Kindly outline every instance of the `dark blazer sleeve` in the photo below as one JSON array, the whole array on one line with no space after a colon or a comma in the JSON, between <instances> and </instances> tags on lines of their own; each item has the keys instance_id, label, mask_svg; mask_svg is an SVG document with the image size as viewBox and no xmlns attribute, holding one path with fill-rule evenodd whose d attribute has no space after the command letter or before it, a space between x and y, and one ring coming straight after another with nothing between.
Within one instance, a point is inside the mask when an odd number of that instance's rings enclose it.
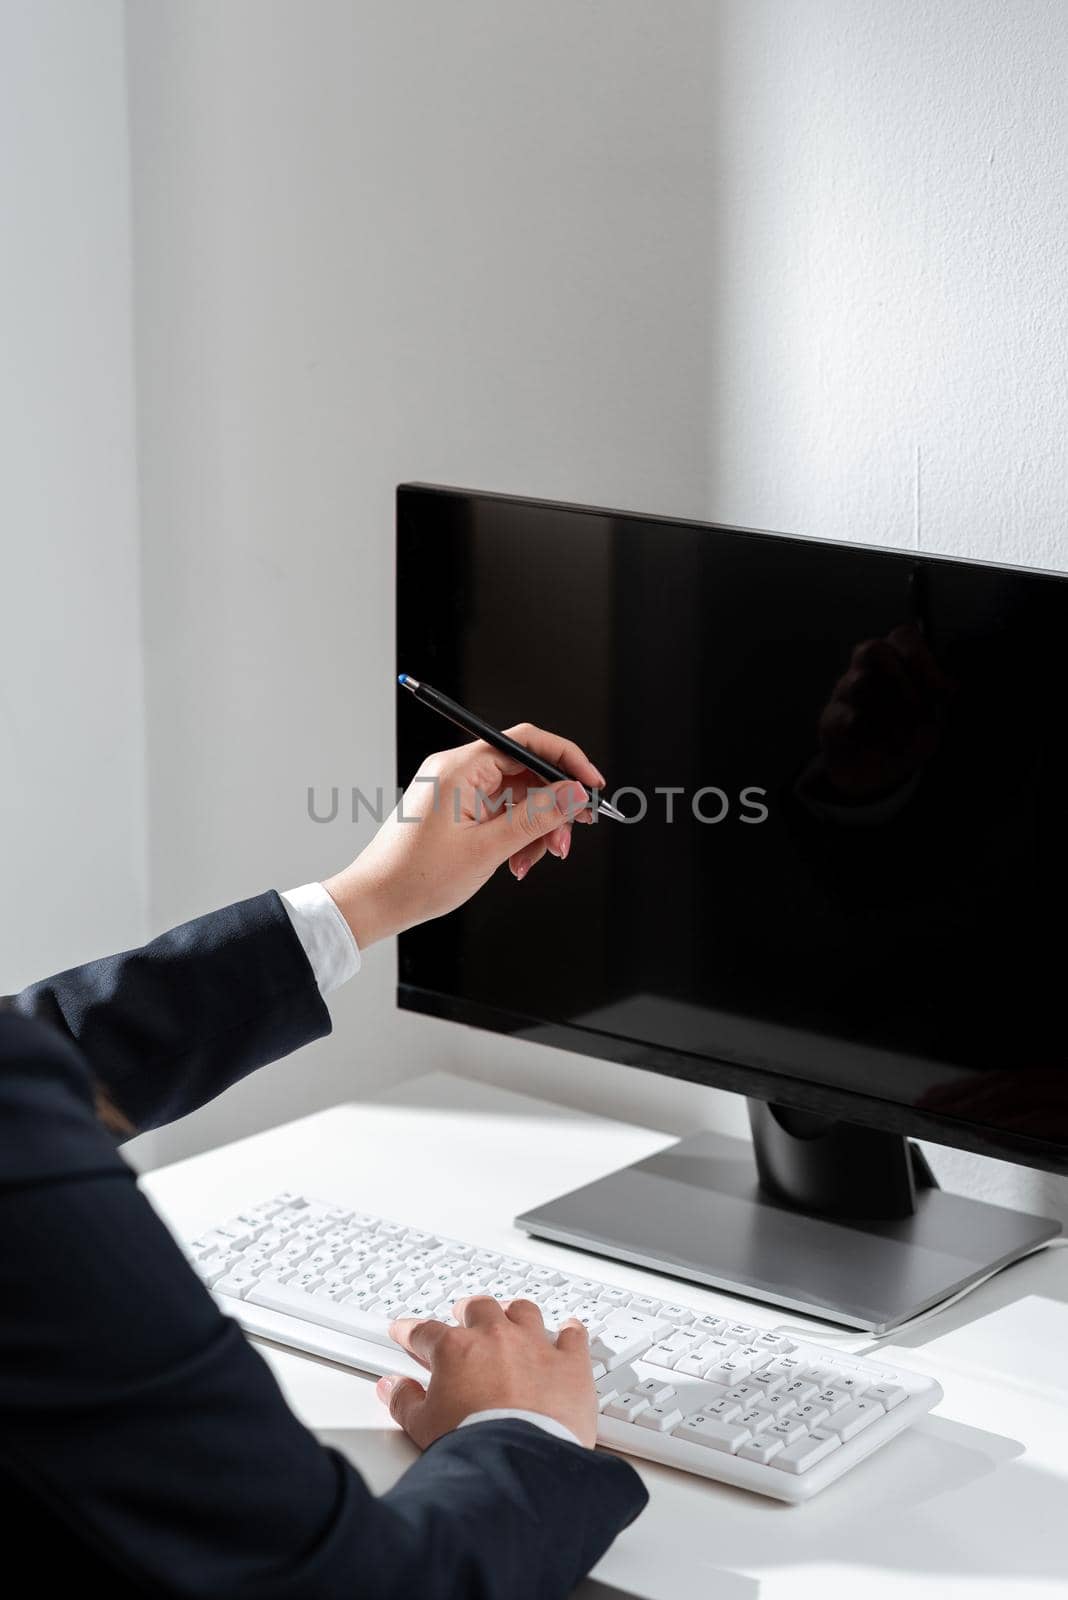
<instances>
[{"instance_id":1,"label":"dark blazer sleeve","mask_svg":"<svg viewBox=\"0 0 1068 1600\"><path fill-rule=\"evenodd\" d=\"M16 1015L0 1014L0 1425L0 1500L41 1514L30 1526L28 1557L37 1578L56 1578L57 1552L73 1543L85 1554L78 1581L114 1577L111 1591L201 1600L237 1595L253 1600L562 1600L646 1501L639 1478L623 1461L559 1441L527 1422L485 1422L450 1434L431 1447L388 1494L376 1499L344 1458L322 1447L289 1411L265 1363L203 1289L93 1115L89 1073L70 1038ZM47 1517L67 1531L65 1539L46 1537Z\"/></svg>"},{"instance_id":2,"label":"dark blazer sleeve","mask_svg":"<svg viewBox=\"0 0 1068 1600\"><path fill-rule=\"evenodd\" d=\"M73 968L24 989L7 1003L17 1013L49 1023L77 1045L118 1109L140 1130L159 1126L197 1108L258 1067L330 1032L330 1019L308 961L278 894L270 891L179 926L142 947Z\"/></svg>"}]
</instances>

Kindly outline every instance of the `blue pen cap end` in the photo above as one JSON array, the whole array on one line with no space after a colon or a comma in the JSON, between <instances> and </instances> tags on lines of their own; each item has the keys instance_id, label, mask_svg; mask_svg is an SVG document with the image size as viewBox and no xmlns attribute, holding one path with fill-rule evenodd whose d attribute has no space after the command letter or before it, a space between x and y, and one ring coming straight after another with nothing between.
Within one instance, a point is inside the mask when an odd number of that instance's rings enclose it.
<instances>
[{"instance_id":1,"label":"blue pen cap end","mask_svg":"<svg viewBox=\"0 0 1068 1600\"><path fill-rule=\"evenodd\" d=\"M406 686L408 680L408 676L405 672L398 675L398 684L402 686Z\"/></svg>"}]
</instances>

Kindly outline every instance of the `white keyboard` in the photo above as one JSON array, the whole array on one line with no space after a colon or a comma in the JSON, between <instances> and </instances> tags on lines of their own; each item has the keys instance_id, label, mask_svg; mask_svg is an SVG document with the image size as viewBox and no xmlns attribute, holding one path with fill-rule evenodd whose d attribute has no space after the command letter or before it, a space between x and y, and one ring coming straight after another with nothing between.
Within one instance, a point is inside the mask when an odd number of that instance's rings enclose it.
<instances>
[{"instance_id":1,"label":"white keyboard","mask_svg":"<svg viewBox=\"0 0 1068 1600\"><path fill-rule=\"evenodd\" d=\"M285 1191L182 1245L221 1306L249 1332L377 1375L396 1372L425 1379L426 1371L389 1339L388 1329L394 1317L412 1315L450 1321L453 1301L472 1293L536 1301L551 1332L570 1316L587 1325L599 1404L598 1442L613 1449L792 1502L808 1499L899 1433L940 1401L941 1386L927 1377L838 1352L556 1268Z\"/></svg>"}]
</instances>

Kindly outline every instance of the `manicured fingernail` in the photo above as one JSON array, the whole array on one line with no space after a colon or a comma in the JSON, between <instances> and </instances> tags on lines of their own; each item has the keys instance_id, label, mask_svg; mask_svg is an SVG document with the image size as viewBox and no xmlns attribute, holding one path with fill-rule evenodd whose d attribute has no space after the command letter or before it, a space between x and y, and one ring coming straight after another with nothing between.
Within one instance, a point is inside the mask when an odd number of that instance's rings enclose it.
<instances>
[{"instance_id":1,"label":"manicured fingernail","mask_svg":"<svg viewBox=\"0 0 1068 1600\"><path fill-rule=\"evenodd\" d=\"M571 846L571 837L570 832L565 834L560 846L559 857L562 860L566 860L569 854Z\"/></svg>"},{"instance_id":2,"label":"manicured fingernail","mask_svg":"<svg viewBox=\"0 0 1068 1600\"><path fill-rule=\"evenodd\" d=\"M529 869L528 864L522 862L515 870L516 881L521 882L526 875Z\"/></svg>"},{"instance_id":3,"label":"manicured fingernail","mask_svg":"<svg viewBox=\"0 0 1068 1600\"><path fill-rule=\"evenodd\" d=\"M557 793L557 809L569 820L573 820L576 815L587 806L588 802L587 790L578 782L572 782L568 787L561 786Z\"/></svg>"},{"instance_id":4,"label":"manicured fingernail","mask_svg":"<svg viewBox=\"0 0 1068 1600\"><path fill-rule=\"evenodd\" d=\"M380 1398L388 1400L392 1392L394 1379L393 1381L392 1377L384 1376L379 1378L376 1384L376 1393Z\"/></svg>"}]
</instances>

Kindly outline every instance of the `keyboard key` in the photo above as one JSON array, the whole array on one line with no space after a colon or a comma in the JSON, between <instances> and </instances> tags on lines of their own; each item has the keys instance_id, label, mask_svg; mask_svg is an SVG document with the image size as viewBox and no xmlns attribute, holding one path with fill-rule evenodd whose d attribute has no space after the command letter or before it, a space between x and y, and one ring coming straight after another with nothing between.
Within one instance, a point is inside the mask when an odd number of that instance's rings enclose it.
<instances>
[{"instance_id":1,"label":"keyboard key","mask_svg":"<svg viewBox=\"0 0 1068 1600\"><path fill-rule=\"evenodd\" d=\"M703 1376L711 1381L720 1383L729 1388L745 1380L748 1375L748 1364L736 1361L732 1357L721 1361L714 1361L707 1363Z\"/></svg>"},{"instance_id":2,"label":"keyboard key","mask_svg":"<svg viewBox=\"0 0 1068 1600\"><path fill-rule=\"evenodd\" d=\"M874 1385L866 1391L865 1398L877 1402L888 1412L907 1398L907 1391L901 1387L886 1383Z\"/></svg>"},{"instance_id":3,"label":"keyboard key","mask_svg":"<svg viewBox=\"0 0 1068 1600\"><path fill-rule=\"evenodd\" d=\"M787 1354L796 1348L795 1344L784 1335L769 1332L760 1334L754 1342L759 1345L781 1355Z\"/></svg>"},{"instance_id":4,"label":"keyboard key","mask_svg":"<svg viewBox=\"0 0 1068 1600\"><path fill-rule=\"evenodd\" d=\"M795 1376L807 1379L817 1386L817 1390L824 1390L835 1386L836 1372L814 1365L799 1372Z\"/></svg>"},{"instance_id":5,"label":"keyboard key","mask_svg":"<svg viewBox=\"0 0 1068 1600\"><path fill-rule=\"evenodd\" d=\"M219 1225L215 1231L228 1241L231 1249L239 1250L244 1248L252 1242L252 1230L245 1224L238 1219L231 1219Z\"/></svg>"},{"instance_id":6,"label":"keyboard key","mask_svg":"<svg viewBox=\"0 0 1068 1600\"><path fill-rule=\"evenodd\" d=\"M605 1407L604 1414L617 1420L632 1422L648 1407L649 1403L645 1396L631 1391L627 1391L619 1395Z\"/></svg>"},{"instance_id":7,"label":"keyboard key","mask_svg":"<svg viewBox=\"0 0 1068 1600\"><path fill-rule=\"evenodd\" d=\"M782 1375L773 1373L768 1368L758 1373L751 1373L746 1382L768 1395L779 1395L785 1390L786 1380Z\"/></svg>"},{"instance_id":8,"label":"keyboard key","mask_svg":"<svg viewBox=\"0 0 1068 1600\"><path fill-rule=\"evenodd\" d=\"M781 1389L775 1391L799 1406L810 1403L816 1397L819 1392L815 1384L805 1379L795 1379L787 1384Z\"/></svg>"},{"instance_id":9,"label":"keyboard key","mask_svg":"<svg viewBox=\"0 0 1068 1600\"><path fill-rule=\"evenodd\" d=\"M226 1254L231 1252L233 1248L232 1240L216 1230L212 1230L198 1237L188 1247L188 1254L197 1259L203 1259L220 1252Z\"/></svg>"},{"instance_id":10,"label":"keyboard key","mask_svg":"<svg viewBox=\"0 0 1068 1600\"><path fill-rule=\"evenodd\" d=\"M675 1334L653 1344L643 1359L654 1365L672 1369L680 1358L691 1353L694 1347L694 1341L684 1334Z\"/></svg>"},{"instance_id":11,"label":"keyboard key","mask_svg":"<svg viewBox=\"0 0 1068 1600\"><path fill-rule=\"evenodd\" d=\"M779 1439L757 1436L739 1447L736 1453L739 1458L753 1461L766 1466L775 1455L782 1451L784 1447Z\"/></svg>"},{"instance_id":12,"label":"keyboard key","mask_svg":"<svg viewBox=\"0 0 1068 1600\"><path fill-rule=\"evenodd\" d=\"M670 1327L663 1318L636 1312L629 1306L624 1309L617 1309L610 1312L606 1318L606 1327L630 1331L636 1334L644 1334L650 1344L656 1342Z\"/></svg>"},{"instance_id":13,"label":"keyboard key","mask_svg":"<svg viewBox=\"0 0 1068 1600\"><path fill-rule=\"evenodd\" d=\"M542 1307L542 1314L546 1327L556 1330L570 1317L570 1309L566 1299L553 1299ZM507 1296L497 1296L503 1299ZM492 1288L489 1292L493 1293Z\"/></svg>"},{"instance_id":14,"label":"keyboard key","mask_svg":"<svg viewBox=\"0 0 1068 1600\"><path fill-rule=\"evenodd\" d=\"M699 1445L733 1454L751 1438L749 1430L734 1422L724 1422L705 1416L686 1420L674 1429L672 1436Z\"/></svg>"},{"instance_id":15,"label":"keyboard key","mask_svg":"<svg viewBox=\"0 0 1068 1600\"><path fill-rule=\"evenodd\" d=\"M410 1299L408 1303L408 1315L419 1318L431 1318L439 1302L436 1295L422 1294ZM374 1303L375 1291L368 1291L367 1305Z\"/></svg>"},{"instance_id":16,"label":"keyboard key","mask_svg":"<svg viewBox=\"0 0 1068 1600\"><path fill-rule=\"evenodd\" d=\"M555 1288L548 1286L543 1286L524 1284L516 1298L521 1298L532 1302L542 1308L551 1303L555 1296ZM479 1292L486 1293L485 1289Z\"/></svg>"},{"instance_id":17,"label":"keyboard key","mask_svg":"<svg viewBox=\"0 0 1068 1600\"><path fill-rule=\"evenodd\" d=\"M661 1302L651 1297L636 1295L631 1298L629 1307L631 1311L657 1317L661 1314ZM664 1318L665 1322L671 1322L671 1318Z\"/></svg>"},{"instance_id":18,"label":"keyboard key","mask_svg":"<svg viewBox=\"0 0 1068 1600\"><path fill-rule=\"evenodd\" d=\"M381 1314L385 1314L392 1320L396 1319L409 1314L409 1307L407 1297L403 1295L386 1293L381 1296L376 1303L375 1309Z\"/></svg>"},{"instance_id":19,"label":"keyboard key","mask_svg":"<svg viewBox=\"0 0 1068 1600\"><path fill-rule=\"evenodd\" d=\"M486 1293L495 1298L502 1299L518 1297L523 1281L514 1275L499 1274L488 1282L485 1287Z\"/></svg>"},{"instance_id":20,"label":"keyboard key","mask_svg":"<svg viewBox=\"0 0 1068 1600\"><path fill-rule=\"evenodd\" d=\"M754 1437L766 1429L773 1429L776 1425L774 1420L767 1412L757 1408L751 1408L743 1411L737 1420L740 1425L746 1427Z\"/></svg>"},{"instance_id":21,"label":"keyboard key","mask_svg":"<svg viewBox=\"0 0 1068 1600\"><path fill-rule=\"evenodd\" d=\"M737 1342L722 1335L718 1335L704 1339L699 1348L707 1361L727 1359L738 1347Z\"/></svg>"},{"instance_id":22,"label":"keyboard key","mask_svg":"<svg viewBox=\"0 0 1068 1600\"><path fill-rule=\"evenodd\" d=\"M798 1440L807 1437L807 1430L803 1424L789 1417L773 1424L768 1431L770 1437L780 1438L784 1445L791 1445Z\"/></svg>"},{"instance_id":23,"label":"keyboard key","mask_svg":"<svg viewBox=\"0 0 1068 1600\"><path fill-rule=\"evenodd\" d=\"M346 1302L350 1305L360 1305L368 1308L375 1303L378 1297L378 1292L376 1288L359 1285L346 1297Z\"/></svg>"},{"instance_id":24,"label":"keyboard key","mask_svg":"<svg viewBox=\"0 0 1068 1600\"><path fill-rule=\"evenodd\" d=\"M830 1415L826 1408L817 1401L797 1407L796 1417L810 1432L815 1428L822 1426L826 1422Z\"/></svg>"},{"instance_id":25,"label":"keyboard key","mask_svg":"<svg viewBox=\"0 0 1068 1600\"><path fill-rule=\"evenodd\" d=\"M331 1284L324 1281L322 1288L315 1292L321 1296L325 1295L335 1302L340 1302L348 1299L351 1287L347 1284Z\"/></svg>"},{"instance_id":26,"label":"keyboard key","mask_svg":"<svg viewBox=\"0 0 1068 1600\"><path fill-rule=\"evenodd\" d=\"M528 1269L527 1276L528 1281L544 1286L555 1286L563 1283L563 1275L554 1269L543 1266L535 1266Z\"/></svg>"},{"instance_id":27,"label":"keyboard key","mask_svg":"<svg viewBox=\"0 0 1068 1600\"><path fill-rule=\"evenodd\" d=\"M675 1304L665 1303L660 1308L665 1319L677 1327L687 1327L695 1321L695 1314L686 1308Z\"/></svg>"},{"instance_id":28,"label":"keyboard key","mask_svg":"<svg viewBox=\"0 0 1068 1600\"><path fill-rule=\"evenodd\" d=\"M313 1270L301 1270L291 1281L291 1287L309 1293L321 1286L323 1281L321 1275Z\"/></svg>"},{"instance_id":29,"label":"keyboard key","mask_svg":"<svg viewBox=\"0 0 1068 1600\"><path fill-rule=\"evenodd\" d=\"M630 1368L620 1368L617 1373L604 1373L594 1379L594 1386L602 1405L608 1403L618 1394L632 1390L639 1392L639 1384L627 1380L637 1377ZM644 1394L648 1402L652 1398L648 1395Z\"/></svg>"},{"instance_id":30,"label":"keyboard key","mask_svg":"<svg viewBox=\"0 0 1068 1600\"><path fill-rule=\"evenodd\" d=\"M769 1464L774 1468L794 1473L803 1473L838 1448L837 1436L818 1438L807 1436L785 1447L771 1458Z\"/></svg>"},{"instance_id":31,"label":"keyboard key","mask_svg":"<svg viewBox=\"0 0 1068 1600\"><path fill-rule=\"evenodd\" d=\"M683 1420L682 1411L674 1404L669 1402L661 1404L652 1403L643 1411L639 1413L636 1419L637 1425L660 1433L669 1433Z\"/></svg>"},{"instance_id":32,"label":"keyboard key","mask_svg":"<svg viewBox=\"0 0 1068 1600\"><path fill-rule=\"evenodd\" d=\"M196 1271L203 1281L210 1287L225 1277L240 1261L240 1256L235 1252L225 1255L218 1253L194 1263Z\"/></svg>"},{"instance_id":33,"label":"keyboard key","mask_svg":"<svg viewBox=\"0 0 1068 1600\"><path fill-rule=\"evenodd\" d=\"M865 1395L871 1386L870 1380L860 1374L844 1372L837 1373L833 1385L849 1393L853 1399L859 1399L861 1395Z\"/></svg>"},{"instance_id":34,"label":"keyboard key","mask_svg":"<svg viewBox=\"0 0 1068 1600\"><path fill-rule=\"evenodd\" d=\"M295 1315L305 1320L358 1336L382 1345L393 1346L389 1333L392 1318L364 1307L359 1301L349 1300L338 1305L326 1297L310 1295L291 1284L265 1284L261 1282L245 1297L248 1302Z\"/></svg>"},{"instance_id":35,"label":"keyboard key","mask_svg":"<svg viewBox=\"0 0 1068 1600\"><path fill-rule=\"evenodd\" d=\"M660 1404L675 1395L675 1388L669 1383L656 1378L648 1378L639 1383L636 1388L635 1392L644 1395L650 1404Z\"/></svg>"},{"instance_id":36,"label":"keyboard key","mask_svg":"<svg viewBox=\"0 0 1068 1600\"><path fill-rule=\"evenodd\" d=\"M756 1385L747 1381L733 1386L728 1389L724 1398L745 1404L753 1402L763 1391Z\"/></svg>"},{"instance_id":37,"label":"keyboard key","mask_svg":"<svg viewBox=\"0 0 1068 1600\"><path fill-rule=\"evenodd\" d=\"M462 1259L465 1263L469 1263L475 1252L474 1247L454 1240L443 1240L442 1242L449 1256L456 1259ZM527 1263L523 1263L524 1271Z\"/></svg>"},{"instance_id":38,"label":"keyboard key","mask_svg":"<svg viewBox=\"0 0 1068 1600\"><path fill-rule=\"evenodd\" d=\"M707 1402L702 1409L702 1414L725 1422L733 1421L740 1417L743 1409L740 1403L724 1398Z\"/></svg>"},{"instance_id":39,"label":"keyboard key","mask_svg":"<svg viewBox=\"0 0 1068 1600\"><path fill-rule=\"evenodd\" d=\"M468 1296L484 1292L485 1286L495 1274L491 1269L485 1268L479 1269L475 1268L462 1272L458 1279L458 1292Z\"/></svg>"},{"instance_id":40,"label":"keyboard key","mask_svg":"<svg viewBox=\"0 0 1068 1600\"><path fill-rule=\"evenodd\" d=\"M612 1307L617 1308L626 1306L631 1298L629 1293L621 1289L603 1287L598 1297L600 1302L605 1303Z\"/></svg>"},{"instance_id":41,"label":"keyboard key","mask_svg":"<svg viewBox=\"0 0 1068 1600\"><path fill-rule=\"evenodd\" d=\"M727 1325L724 1319L711 1314L706 1314L696 1318L691 1325L691 1331L697 1334L703 1334L710 1337L722 1335ZM733 1345L738 1340L730 1340Z\"/></svg>"},{"instance_id":42,"label":"keyboard key","mask_svg":"<svg viewBox=\"0 0 1068 1600\"><path fill-rule=\"evenodd\" d=\"M409 1252L402 1241L389 1242L379 1250L379 1260L383 1263L395 1266L400 1264L406 1257Z\"/></svg>"},{"instance_id":43,"label":"keyboard key","mask_svg":"<svg viewBox=\"0 0 1068 1600\"><path fill-rule=\"evenodd\" d=\"M883 1407L877 1402L862 1398L832 1415L823 1425L827 1430L838 1434L844 1443L850 1440L885 1414Z\"/></svg>"},{"instance_id":44,"label":"keyboard key","mask_svg":"<svg viewBox=\"0 0 1068 1600\"><path fill-rule=\"evenodd\" d=\"M590 1356L592 1361L602 1361L609 1371L622 1364L631 1362L644 1352L649 1344L647 1335L607 1326L590 1341Z\"/></svg>"},{"instance_id":45,"label":"keyboard key","mask_svg":"<svg viewBox=\"0 0 1068 1600\"><path fill-rule=\"evenodd\" d=\"M800 1356L790 1354L776 1357L766 1370L770 1373L783 1376L789 1381L796 1377L806 1374L808 1369L805 1360Z\"/></svg>"},{"instance_id":46,"label":"keyboard key","mask_svg":"<svg viewBox=\"0 0 1068 1600\"><path fill-rule=\"evenodd\" d=\"M239 1299L243 1298L258 1281L257 1275L246 1266L238 1264L212 1285L216 1293Z\"/></svg>"},{"instance_id":47,"label":"keyboard key","mask_svg":"<svg viewBox=\"0 0 1068 1600\"><path fill-rule=\"evenodd\" d=\"M772 1395L762 1394L758 1391L752 1402L754 1406L767 1411L776 1421L780 1421L795 1413L796 1408L793 1401L784 1395Z\"/></svg>"}]
</instances>

